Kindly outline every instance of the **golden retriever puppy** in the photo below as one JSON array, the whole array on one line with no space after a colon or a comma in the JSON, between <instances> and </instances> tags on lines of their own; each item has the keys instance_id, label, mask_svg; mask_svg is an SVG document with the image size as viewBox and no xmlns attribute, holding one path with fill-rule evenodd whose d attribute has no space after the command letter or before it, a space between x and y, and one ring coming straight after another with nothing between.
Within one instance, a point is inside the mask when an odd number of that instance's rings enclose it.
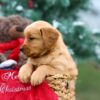
<instances>
[{"instance_id":1,"label":"golden retriever puppy","mask_svg":"<svg viewBox=\"0 0 100 100\"><path fill-rule=\"evenodd\" d=\"M78 74L77 70L76 65L73 60L68 51L64 43L60 32L51 25L48 23L44 21L37 21L33 23L25 28L24 33L25 38L24 43L21 49L25 54L28 58L27 63L20 68L18 78L19 76L20 81L24 83L31 82L32 85L36 85L40 84L44 79L45 81L46 76L50 75L61 74L69 74L74 76L72 77L76 77L77 73Z\"/></svg>"}]
</instances>

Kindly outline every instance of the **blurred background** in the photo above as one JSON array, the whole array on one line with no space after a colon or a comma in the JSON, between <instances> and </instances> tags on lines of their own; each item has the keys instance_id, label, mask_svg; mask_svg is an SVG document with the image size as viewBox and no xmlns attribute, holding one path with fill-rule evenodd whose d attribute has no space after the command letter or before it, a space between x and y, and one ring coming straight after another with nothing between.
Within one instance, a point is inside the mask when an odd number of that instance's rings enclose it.
<instances>
[{"instance_id":1,"label":"blurred background","mask_svg":"<svg viewBox=\"0 0 100 100\"><path fill-rule=\"evenodd\" d=\"M4 16L8 16L13 14L17 14L30 19L34 21L39 20L45 20L51 23L52 25L60 30L63 36L64 41L67 46L68 46L69 50L77 64L78 70L79 70L79 74L78 79L76 85L76 90L77 100L100 100L100 0L0 0L0 17Z\"/></svg>"}]
</instances>

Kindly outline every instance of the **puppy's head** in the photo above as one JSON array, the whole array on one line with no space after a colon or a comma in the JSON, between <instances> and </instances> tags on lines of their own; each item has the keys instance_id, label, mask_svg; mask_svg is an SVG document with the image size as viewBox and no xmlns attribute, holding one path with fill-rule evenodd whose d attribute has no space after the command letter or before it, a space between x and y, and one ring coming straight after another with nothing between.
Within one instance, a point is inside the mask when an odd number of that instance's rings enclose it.
<instances>
[{"instance_id":1,"label":"puppy's head","mask_svg":"<svg viewBox=\"0 0 100 100\"><path fill-rule=\"evenodd\" d=\"M43 21L39 21L35 22L32 24L26 27L25 31L24 29L24 34L25 38L24 43L22 47L23 52L29 57L38 57L43 55L52 49L55 45L58 39L59 35L58 31L54 28L48 23Z\"/></svg>"}]
</instances>

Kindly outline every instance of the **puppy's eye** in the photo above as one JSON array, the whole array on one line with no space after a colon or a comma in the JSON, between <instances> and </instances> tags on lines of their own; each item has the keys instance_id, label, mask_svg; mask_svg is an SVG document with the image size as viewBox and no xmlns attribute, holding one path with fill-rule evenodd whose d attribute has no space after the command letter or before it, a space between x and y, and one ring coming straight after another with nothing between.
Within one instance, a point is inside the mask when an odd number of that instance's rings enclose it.
<instances>
[{"instance_id":1,"label":"puppy's eye","mask_svg":"<svg viewBox=\"0 0 100 100\"><path fill-rule=\"evenodd\" d=\"M36 38L30 37L29 40L31 41L35 39Z\"/></svg>"}]
</instances>

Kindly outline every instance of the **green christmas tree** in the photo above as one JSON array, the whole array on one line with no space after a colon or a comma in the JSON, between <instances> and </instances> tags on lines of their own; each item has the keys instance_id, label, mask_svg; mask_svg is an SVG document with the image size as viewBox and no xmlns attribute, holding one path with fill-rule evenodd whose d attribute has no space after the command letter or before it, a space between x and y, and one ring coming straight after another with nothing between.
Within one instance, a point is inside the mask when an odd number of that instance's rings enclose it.
<instances>
[{"instance_id":1,"label":"green christmas tree","mask_svg":"<svg viewBox=\"0 0 100 100\"><path fill-rule=\"evenodd\" d=\"M93 37L92 33L88 27L82 21L78 21L78 18L77 13L80 9L85 10L87 9L90 1L88 0L0 0L0 15L3 16L7 16L13 14L18 14L22 16L26 17L33 20L33 21L40 20L45 20L49 22L54 25L54 27L58 28L61 32L63 36L65 42L69 48L70 52L77 58L96 57L95 49L96 43L93 39Z\"/></svg>"}]
</instances>

